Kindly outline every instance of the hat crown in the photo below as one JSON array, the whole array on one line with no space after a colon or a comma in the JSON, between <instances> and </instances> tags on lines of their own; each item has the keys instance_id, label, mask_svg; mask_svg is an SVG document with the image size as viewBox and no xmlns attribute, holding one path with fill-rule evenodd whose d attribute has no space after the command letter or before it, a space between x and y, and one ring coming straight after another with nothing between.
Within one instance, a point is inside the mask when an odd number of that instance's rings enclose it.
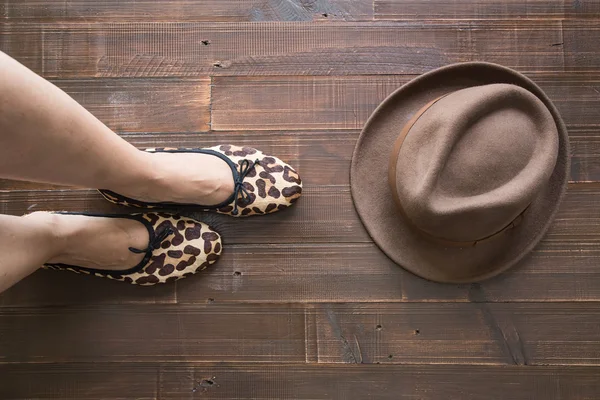
<instances>
[{"instance_id":1,"label":"hat crown","mask_svg":"<svg viewBox=\"0 0 600 400\"><path fill-rule=\"evenodd\" d=\"M529 205L548 181L556 165L558 149L558 131L552 115L542 101L524 88L509 84L490 84L455 91L440 98L423 110L404 137L400 138L392 156L390 178L396 199L404 214L416 228L431 236L449 241L466 242L482 240L495 234L511 224Z\"/></svg>"}]
</instances>

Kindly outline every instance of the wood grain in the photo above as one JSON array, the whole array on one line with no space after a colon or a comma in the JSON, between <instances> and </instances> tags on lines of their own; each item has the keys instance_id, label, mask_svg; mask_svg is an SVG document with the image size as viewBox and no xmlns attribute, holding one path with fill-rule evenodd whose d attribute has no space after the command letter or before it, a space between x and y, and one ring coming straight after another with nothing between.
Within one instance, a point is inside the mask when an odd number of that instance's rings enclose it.
<instances>
[{"instance_id":1,"label":"wood grain","mask_svg":"<svg viewBox=\"0 0 600 400\"><path fill-rule=\"evenodd\" d=\"M179 303L202 303L212 299L217 302L351 302L430 302L445 301L468 302L563 302L600 301L600 272L597 268L600 258L600 253L591 246L582 246L577 243L563 243L547 240L537 247L527 259L518 266L494 279L475 285L456 285L438 284L421 279L404 270L386 257L376 245L368 243L334 244L229 245L217 266L198 279L191 279L180 282L177 287L177 298ZM54 303L53 297L34 300L34 304ZM46 277L60 285L59 277ZM23 287L20 293L26 293L32 290ZM15 305L24 304L22 298Z\"/></svg>"},{"instance_id":2,"label":"wood grain","mask_svg":"<svg viewBox=\"0 0 600 400\"><path fill-rule=\"evenodd\" d=\"M306 185L302 198L295 206L285 211L261 217L238 219L234 221L228 216L174 208L169 211L178 212L206 221L227 238L226 244L342 243L366 243L371 242L354 209L349 187L344 185L336 186L314 186ZM596 245L600 237L596 228L600 223L600 209L596 206L600 193L600 184L571 184L560 208L553 226L546 238L547 241L555 241L576 243L580 246ZM77 190L37 191L0 191L0 212L6 214L21 215L28 211L39 210L88 211L132 213L131 209L116 206L105 201L95 190ZM268 224L268 229L264 228L264 224Z\"/></svg>"},{"instance_id":3,"label":"wood grain","mask_svg":"<svg viewBox=\"0 0 600 400\"><path fill-rule=\"evenodd\" d=\"M62 0L31 0L26 2L19 0L6 0L0 7L0 16L11 21L49 21L55 23L59 22L126 21L205 21L209 22L276 21L355 20L371 20L373 15L373 1L337 0L312 0L308 2L301 0L129 0L72 0L66 3Z\"/></svg>"},{"instance_id":4,"label":"wood grain","mask_svg":"<svg viewBox=\"0 0 600 400\"><path fill-rule=\"evenodd\" d=\"M582 1L560 0L553 1L541 0L530 0L525 2L518 0L456 0L451 2L440 0L374 0L374 16L376 20L383 20L464 19L470 20L477 19L516 19L520 20L537 19L596 18L600 17L600 4L595 1Z\"/></svg>"},{"instance_id":5,"label":"wood grain","mask_svg":"<svg viewBox=\"0 0 600 400\"><path fill-rule=\"evenodd\" d=\"M0 335L3 339L0 343L0 363L21 362L63 362L75 360L92 362L126 360L133 360L141 362L186 360L191 361L222 361L305 362L304 312L291 306L271 307L226 307L211 305L193 307L155 304L150 307L142 305L128 305L35 309L3 309L0 313ZM43 340L39 340L39 332L44 332ZM90 346L91 339L95 345Z\"/></svg>"},{"instance_id":6,"label":"wood grain","mask_svg":"<svg viewBox=\"0 0 600 400\"><path fill-rule=\"evenodd\" d=\"M116 364L96 363L92 364L40 365L32 364L0 366L0 373L5 379L5 384L0 387L0 397L7 399L51 399L57 395L64 399L115 400L125 398L148 399L171 399L176 400L197 398L254 400L281 399L364 399L383 400L390 399L412 400L416 398L423 400L501 400L509 398L515 400L531 400L539 397L545 400L562 400L566 399L593 400L600 389L597 378L600 371L599 367L564 367L542 366L534 368L524 368L516 366L412 365L314 365L258 364L241 366L233 364L198 364L180 362L167 364L141 364L124 363Z\"/></svg>"},{"instance_id":7,"label":"wood grain","mask_svg":"<svg viewBox=\"0 0 600 400\"><path fill-rule=\"evenodd\" d=\"M596 18L600 12L600 7L595 1L575 2L568 0L551 1L539 0L524 2L514 0L495 1L465 0L450 2L436 0L417 1L413 0L377 0L371 1L331 0L319 0L308 2L300 0L279 1L275 0L183 0L170 1L162 0L101 0L97 1L79 0L66 3L60 0L30 1L9 0L0 5L0 16L12 22L51 22L154 21L257 22L270 21L371 20L374 14L375 20L416 20L457 19L461 20L488 19L555 19Z\"/></svg>"},{"instance_id":8,"label":"wood grain","mask_svg":"<svg viewBox=\"0 0 600 400\"><path fill-rule=\"evenodd\" d=\"M391 262L375 245L370 243L334 244L226 245L224 254L218 264L196 277L184 280L174 285L140 288L102 279L52 271L40 271L0 295L0 307L18 307L90 304L152 304L177 302L183 304L225 303L348 302L434 302L445 301L468 302L600 302L600 272L597 268L600 258L600 252L594 249L597 245L543 241L523 263L498 277L477 285L447 285L430 282L417 277Z\"/></svg>"},{"instance_id":9,"label":"wood grain","mask_svg":"<svg viewBox=\"0 0 600 400\"><path fill-rule=\"evenodd\" d=\"M319 129L360 129L374 109L394 90L411 80L413 76L357 76L335 77L284 77L215 77L212 95L212 128L216 130L296 130ZM600 75L562 74L528 74L545 91L558 108L566 124L572 127L600 126L600 114L594 111L600 109Z\"/></svg>"},{"instance_id":10,"label":"wood grain","mask_svg":"<svg viewBox=\"0 0 600 400\"><path fill-rule=\"evenodd\" d=\"M597 377L600 373L599 367L539 366L531 369L518 366L410 365L314 365L260 364L246 365L207 363L199 364L178 362L169 364L135 363L53 364L49 365L29 364L0 366L0 373L5 379L0 388L0 397L6 399L51 399L58 396L63 399L115 400L124 398L177 400L198 398L251 400L284 399L306 399L321 400L336 399L411 400L417 398L423 400L528 400L540 398L547 400L563 400L567 399L594 400L600 388Z\"/></svg>"},{"instance_id":11,"label":"wood grain","mask_svg":"<svg viewBox=\"0 0 600 400\"><path fill-rule=\"evenodd\" d=\"M357 305L348 304L322 305L315 316L319 362L374 363L442 363L493 364L542 365L565 364L596 365L600 354L595 343L600 336L595 318L600 311L595 305L553 304L505 304L467 303L407 304L379 304ZM575 325L577 329L564 329Z\"/></svg>"},{"instance_id":12,"label":"wood grain","mask_svg":"<svg viewBox=\"0 0 600 400\"><path fill-rule=\"evenodd\" d=\"M154 79L150 80L130 79L102 79L56 80L52 82L63 90L104 123L110 128L116 131L139 132L155 131L168 132L194 132L208 130L210 121L210 78L201 79Z\"/></svg>"},{"instance_id":13,"label":"wood grain","mask_svg":"<svg viewBox=\"0 0 600 400\"><path fill-rule=\"evenodd\" d=\"M238 23L5 23L0 28L2 35L1 49L38 73L48 78L113 77L202 77L208 75L318 75L418 74L449 63L480 60L499 63L526 72L593 72L600 61L595 45L600 29L595 21L530 20L525 25L517 21L491 20L458 22L454 21L372 22L284 23L272 22Z\"/></svg>"},{"instance_id":14,"label":"wood grain","mask_svg":"<svg viewBox=\"0 0 600 400\"><path fill-rule=\"evenodd\" d=\"M268 217L236 221L212 214L186 212L213 225L224 236L225 252L219 264L199 275L170 285L142 288L66 272L38 271L0 296L0 398L5 399L251 399L390 399L457 400L494 399L595 400L599 398L600 236L600 158L598 109L600 105L600 1L541 0L246 0L7 0L0 3L0 48L59 86L135 146L204 147L218 143L237 143L254 146L284 159L299 169L306 184L305 196L293 209ZM376 105L399 85L431 69L454 62L473 60L496 62L522 71L541 85L557 105L567 122L571 143L571 185L558 216L546 238L520 266L492 280L472 285L440 285L417 278L389 261L370 240L351 205L348 168L359 131ZM131 212L103 201L95 192L80 188L0 181L0 212L14 214L43 209Z\"/></svg>"},{"instance_id":15,"label":"wood grain","mask_svg":"<svg viewBox=\"0 0 600 400\"><path fill-rule=\"evenodd\" d=\"M356 140L360 134L359 130L316 130L312 131L234 131L171 133L121 133L122 137L139 148L168 146L175 147L200 148L229 143L259 148L268 154L275 155L289 163L299 170L305 182L311 185L348 185L350 164ZM600 139L597 135L598 130L595 126L575 127L569 126L569 131L571 150L571 174L570 181L584 183L596 182L600 180ZM0 179L0 191L13 190L37 190L68 189L63 186L29 182L23 182Z\"/></svg>"},{"instance_id":16,"label":"wood grain","mask_svg":"<svg viewBox=\"0 0 600 400\"><path fill-rule=\"evenodd\" d=\"M536 302L600 302L599 273L596 269L600 255L596 250L585 250L576 244L543 243L523 263L497 278L477 285L446 285L429 282L412 275L393 263L374 244L280 245L228 245L222 258L216 266L199 276L178 283L176 288L172 286L140 289L100 279L41 270L0 296L0 304L4 306L34 306L83 304L168 303L174 302L196 304L216 301L220 303L295 302L433 302L441 301Z\"/></svg>"},{"instance_id":17,"label":"wood grain","mask_svg":"<svg viewBox=\"0 0 600 400\"><path fill-rule=\"evenodd\" d=\"M267 132L263 131L217 132L157 133L153 132L131 133L120 133L120 136L140 149L151 147L164 147L201 148L210 147L220 144L233 144L258 148L267 154L274 155L292 165L301 172L302 178L307 182L314 185L333 184L349 184L349 166L356 139L360 133L357 129L347 131L287 131ZM62 186L37 183L5 180L0 180L0 190L17 190L66 189ZM594 157L593 148L586 147L582 150L591 153L583 153L592 161ZM178 121L173 121L175 127Z\"/></svg>"},{"instance_id":18,"label":"wood grain","mask_svg":"<svg viewBox=\"0 0 600 400\"><path fill-rule=\"evenodd\" d=\"M184 212L208 223L224 236L225 253L217 265L200 276L177 283L177 288L136 288L96 278L42 270L0 296L0 306L54 305L86 303L168 303L176 301L180 303L203 304L210 301L242 303L271 302L404 302L427 301L526 302L600 301L600 271L596 268L600 260L600 238L597 227L600 223L600 212L596 206L600 195L599 184L572 184L555 221L546 237L531 255L519 266L496 278L478 285L444 285L432 283L413 276L387 259L370 240L354 212L348 186L308 187L304 198L291 210L270 216L233 221L228 217L205 213ZM94 193L76 191L13 191L0 194L2 212L14 211L35 201L35 209L62 209L115 213L129 210L111 205Z\"/></svg>"},{"instance_id":19,"label":"wood grain","mask_svg":"<svg viewBox=\"0 0 600 400\"><path fill-rule=\"evenodd\" d=\"M224 305L216 303L200 305L97 305L62 308L0 308L0 363L65 362L170 362L180 360L196 362L271 362L304 363L310 360L321 363L384 364L415 364L552 365L600 365L598 320L600 311L595 304L528 303L438 303L279 305Z\"/></svg>"},{"instance_id":20,"label":"wood grain","mask_svg":"<svg viewBox=\"0 0 600 400\"><path fill-rule=\"evenodd\" d=\"M107 279L82 279L78 274L43 270L41 269L0 294L0 307L18 307L72 305L117 304L147 304L151 306L157 304L173 304L177 302L176 285L158 285L142 288L132 285L125 285L120 282L114 282Z\"/></svg>"}]
</instances>

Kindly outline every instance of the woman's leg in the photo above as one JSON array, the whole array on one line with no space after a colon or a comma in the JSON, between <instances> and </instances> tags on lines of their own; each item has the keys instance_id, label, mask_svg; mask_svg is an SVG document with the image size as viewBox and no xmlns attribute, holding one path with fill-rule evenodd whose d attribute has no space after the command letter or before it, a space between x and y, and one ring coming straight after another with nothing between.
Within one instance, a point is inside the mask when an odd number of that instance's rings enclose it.
<instances>
[{"instance_id":1,"label":"woman's leg","mask_svg":"<svg viewBox=\"0 0 600 400\"><path fill-rule=\"evenodd\" d=\"M1 251L0 264L0 292L6 289L33 272L52 256L52 234L47 225L38 223L34 218L28 219L20 217L0 215L0 244Z\"/></svg>"},{"instance_id":2,"label":"woman's leg","mask_svg":"<svg viewBox=\"0 0 600 400\"><path fill-rule=\"evenodd\" d=\"M228 198L233 191L233 181L230 169L224 161L211 155L198 154L146 153L138 150L117 135L60 89L37 75L4 53L0 52L0 177L22 180L107 189L136 199L150 201L171 201L200 204L217 204Z\"/></svg>"},{"instance_id":3,"label":"woman's leg","mask_svg":"<svg viewBox=\"0 0 600 400\"><path fill-rule=\"evenodd\" d=\"M136 248L147 248L149 238L147 229L139 222L128 219L97 218L74 215L63 215L37 212L23 217L0 215L0 266L0 293L36 270L45 263L62 263L99 269L118 270L133 267L142 260L143 255L135 254L128 250L130 246Z\"/></svg>"},{"instance_id":4,"label":"woman's leg","mask_svg":"<svg viewBox=\"0 0 600 400\"><path fill-rule=\"evenodd\" d=\"M217 157L200 154L153 154L141 152L118 136L62 91L0 51L0 177L6 178L108 189L136 199L151 201L174 201L186 203L215 204L224 201L233 192L233 182L230 168ZM71 264L102 269L121 269L134 266L141 260L141 256L130 252L127 247L144 248L149 244L147 230L141 223L131 220L35 213L26 217L0 216L0 293L47 262Z\"/></svg>"}]
</instances>

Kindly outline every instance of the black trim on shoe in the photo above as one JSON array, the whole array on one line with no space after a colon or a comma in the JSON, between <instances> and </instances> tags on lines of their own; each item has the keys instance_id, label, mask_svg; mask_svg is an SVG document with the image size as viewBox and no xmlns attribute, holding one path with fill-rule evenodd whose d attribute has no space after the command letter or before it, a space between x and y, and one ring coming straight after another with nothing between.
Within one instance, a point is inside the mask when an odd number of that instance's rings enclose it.
<instances>
[{"instance_id":1,"label":"black trim on shoe","mask_svg":"<svg viewBox=\"0 0 600 400\"><path fill-rule=\"evenodd\" d=\"M60 263L46 264L45 265L71 269L85 271L95 274L95 273L117 277L121 277L124 275L132 274L141 271L151 258L158 237L162 237L162 233L156 236L154 228L150 222L143 218L143 214L100 214L73 212L54 212L55 214L70 215L79 215L91 217L112 218L121 218L134 220L142 223L147 228L149 235L149 245L145 252L146 253L143 259L134 267L124 270L103 270L83 267L67 264ZM135 253L137 253L130 248L129 250ZM162 238L161 243L166 237L166 236Z\"/></svg>"},{"instance_id":2,"label":"black trim on shoe","mask_svg":"<svg viewBox=\"0 0 600 400\"><path fill-rule=\"evenodd\" d=\"M251 197L251 196L248 190L244 185L244 180L247 175L254 169L255 165L259 163L258 159L252 162L247 159L241 160L240 170L237 178L234 183L234 191L233 195L235 200L233 209L230 213L234 216L238 216L239 210L238 198L241 194L241 199L247 202Z\"/></svg>"},{"instance_id":3,"label":"black trim on shoe","mask_svg":"<svg viewBox=\"0 0 600 400\"><path fill-rule=\"evenodd\" d=\"M239 190L236 190L236 183L239 181L240 175L237 169L237 165L225 155L219 152L209 149L157 149L152 151L147 151L150 153L159 153L163 152L170 153L197 153L214 155L225 161L229 166L231 168L234 182L234 191L229 198L219 204L207 206L198 204L188 203L166 202L147 202L134 199L114 192L106 189L99 189L100 192L106 193L112 197L116 198L120 201L125 201L129 203L138 204L161 209L169 209L175 207L191 207L200 208L204 210L215 210L227 206L236 199Z\"/></svg>"}]
</instances>

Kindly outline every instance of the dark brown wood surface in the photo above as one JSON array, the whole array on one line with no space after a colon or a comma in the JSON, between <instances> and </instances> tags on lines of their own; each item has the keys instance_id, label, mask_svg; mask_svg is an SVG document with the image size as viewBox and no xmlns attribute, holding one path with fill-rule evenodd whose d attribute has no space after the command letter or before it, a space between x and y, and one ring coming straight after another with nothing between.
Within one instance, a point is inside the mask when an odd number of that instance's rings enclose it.
<instances>
[{"instance_id":1,"label":"dark brown wood surface","mask_svg":"<svg viewBox=\"0 0 600 400\"><path fill-rule=\"evenodd\" d=\"M65 364L25 364L0 366L0 373L10 384L0 388L0 397L4 399L20 398L23 391L19 389L27 386L27 393L34 399L58 398L65 399L168 399L172 400L191 399L311 399L318 400L341 399L360 399L441 400L570 399L595 400L600 386L598 379L600 367L558 366L528 367L515 366L413 365L388 364L384 365L313 364L295 365L274 363L264 364L196 363L178 362L174 363L128 363L91 365L87 363Z\"/></svg>"},{"instance_id":2,"label":"dark brown wood surface","mask_svg":"<svg viewBox=\"0 0 600 400\"><path fill-rule=\"evenodd\" d=\"M305 195L293 209L271 216L238 220L213 214L186 212L213 225L223 236L226 250L218 264L200 275L169 285L144 288L64 272L38 271L0 296L0 399L458 399L489 399L598 400L600 393L600 3L596 0L173 0L7 0L0 3L0 48L67 92L112 129L139 148L161 146L202 147L226 142L251 145L285 159L298 168L305 182ZM422 73L449 63L472 60L495 61L523 72L538 83L556 104L568 126L572 153L569 191L546 238L520 266L494 279L473 285L441 285L422 280L393 264L371 241L351 204L349 168L355 142L367 117L390 92ZM105 201L92 189L0 180L0 212L17 215L34 210L128 212Z\"/></svg>"}]
</instances>

